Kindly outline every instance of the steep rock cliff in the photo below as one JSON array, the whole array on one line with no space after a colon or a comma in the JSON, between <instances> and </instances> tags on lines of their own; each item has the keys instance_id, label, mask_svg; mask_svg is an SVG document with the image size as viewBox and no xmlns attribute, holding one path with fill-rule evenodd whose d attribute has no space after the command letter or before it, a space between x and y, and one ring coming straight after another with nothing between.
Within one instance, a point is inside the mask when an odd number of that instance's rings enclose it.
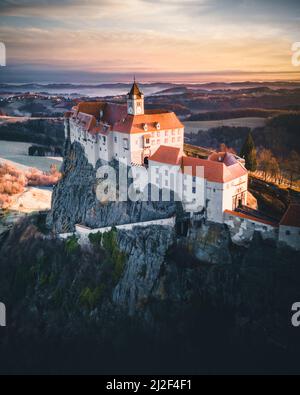
<instances>
[{"instance_id":1,"label":"steep rock cliff","mask_svg":"<svg viewBox=\"0 0 300 395\"><path fill-rule=\"evenodd\" d=\"M73 355L77 342L80 346L79 358L84 355L85 366L90 366L90 354L95 352L93 367L115 370L115 357L109 362L110 355L122 355L122 368L129 362L136 372L143 366L151 365L151 371L168 372L173 363L182 372L208 372L211 366L223 373L229 367L228 354L236 372L240 364L238 349L251 353L253 348L254 357L264 352L286 350L276 362L285 363L290 360L290 353L297 353L299 349L295 332L290 323L290 310L293 303L300 299L299 287L300 269L298 262L300 256L289 249L277 249L272 243L264 241L257 234L249 249L232 245L227 228L221 225L203 226L186 237L178 237L171 228L156 226L145 228L138 227L131 231L113 231L95 240L90 248L80 247L76 240L64 241L49 238L43 234L43 223L38 218L29 217L10 231L0 242L0 300L7 305L9 328L7 335L0 342L9 358L15 363L10 345L15 345L15 340L24 341L24 351L28 350L28 338L31 346L53 353L49 348L51 338L57 351L69 345ZM55 357L55 369L64 355L62 350L62 355ZM182 356L172 360L173 350ZM252 367L253 371L259 367L255 358ZM158 362L163 354L165 361Z\"/></svg>"},{"instance_id":2,"label":"steep rock cliff","mask_svg":"<svg viewBox=\"0 0 300 395\"><path fill-rule=\"evenodd\" d=\"M166 202L160 201L156 202L139 200L135 202L130 200L123 202L101 202L97 199L96 192L97 185L105 180L101 179L97 179L97 169L103 165L109 165L105 162L98 161L96 168L89 164L82 148L78 143L71 144L67 141L65 152L65 156L62 168L63 179L55 186L52 199L52 208L47 220L48 227L52 229L55 233L65 233L74 231L75 225L80 223L92 228L97 228L114 225L147 221L158 219L169 218L182 208L178 202ZM118 163L114 161L108 164L115 169L117 174L117 189L119 188Z\"/></svg>"}]
</instances>

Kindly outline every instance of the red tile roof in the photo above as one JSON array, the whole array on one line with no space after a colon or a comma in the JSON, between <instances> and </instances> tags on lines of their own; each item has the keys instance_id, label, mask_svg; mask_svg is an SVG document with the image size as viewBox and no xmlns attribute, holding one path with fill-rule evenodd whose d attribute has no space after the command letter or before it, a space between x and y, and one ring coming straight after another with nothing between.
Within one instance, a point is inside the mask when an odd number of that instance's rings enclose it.
<instances>
[{"instance_id":1,"label":"red tile roof","mask_svg":"<svg viewBox=\"0 0 300 395\"><path fill-rule=\"evenodd\" d=\"M121 104L97 102L80 102L73 109L74 116L81 121L84 117L78 115L81 114L91 116L95 118L95 121L100 121L100 110L104 112L101 121L111 126L113 130L128 134L141 133L145 132L144 126L147 125L147 132L157 131L157 124L160 124L160 129L163 130L175 129L184 127L175 114L175 113L162 110L153 111L147 111L142 115L131 115L127 114L127 106ZM83 122L83 126L90 130L87 126L87 122Z\"/></svg>"},{"instance_id":2,"label":"red tile roof","mask_svg":"<svg viewBox=\"0 0 300 395\"><path fill-rule=\"evenodd\" d=\"M121 121L114 125L114 130L120 132L131 134L142 133L145 131L144 126L147 125L147 132L157 131L157 124L160 123L160 130L165 130L182 128L184 127L177 117L174 112L166 112L150 113L146 112L145 114L141 115L127 115L125 119Z\"/></svg>"},{"instance_id":3,"label":"red tile roof","mask_svg":"<svg viewBox=\"0 0 300 395\"><path fill-rule=\"evenodd\" d=\"M181 165L182 151L180 148L175 147L163 146L159 146L158 150L148 159L155 162L168 164L173 165Z\"/></svg>"},{"instance_id":4,"label":"red tile roof","mask_svg":"<svg viewBox=\"0 0 300 395\"><path fill-rule=\"evenodd\" d=\"M97 119L99 119L101 109L103 112L106 106L106 103L102 102L79 102L75 108L79 114L79 112L86 114L92 115L93 116Z\"/></svg>"},{"instance_id":5,"label":"red tile roof","mask_svg":"<svg viewBox=\"0 0 300 395\"><path fill-rule=\"evenodd\" d=\"M278 224L274 222L273 222L260 218L249 215L239 212L229 210L225 210L224 213L226 213L232 216L234 216L245 219L248 219L254 222L262 223L268 225L275 227L278 227Z\"/></svg>"},{"instance_id":6,"label":"red tile roof","mask_svg":"<svg viewBox=\"0 0 300 395\"><path fill-rule=\"evenodd\" d=\"M300 229L300 205L298 204L291 204L281 220L280 225L291 227L299 227Z\"/></svg>"},{"instance_id":7,"label":"red tile roof","mask_svg":"<svg viewBox=\"0 0 300 395\"><path fill-rule=\"evenodd\" d=\"M179 148L167 146L160 146L160 148L148 159L156 162L182 166L183 173L197 176L202 173L197 172L197 167L202 167L204 172L204 178L211 182L222 183L226 183L238 178L242 177L248 174L247 170L238 162L234 163L233 165L227 166L222 162L218 162L204 159L189 157L185 156L181 149Z\"/></svg>"},{"instance_id":8,"label":"red tile roof","mask_svg":"<svg viewBox=\"0 0 300 395\"><path fill-rule=\"evenodd\" d=\"M230 166L226 166L223 162L190 157L183 157L182 163L183 171L188 174L190 173L189 169L183 169L186 167L192 167L192 175L195 176L197 175L196 170L198 166L204 168L204 178L211 182L222 183L226 183L231 181L237 178L244 176L248 174L247 170L238 162Z\"/></svg>"},{"instance_id":9,"label":"red tile roof","mask_svg":"<svg viewBox=\"0 0 300 395\"><path fill-rule=\"evenodd\" d=\"M104 122L112 126L119 122L119 121L124 119L127 115L127 106L125 105L113 103L106 103L106 106L103 113L103 119L102 117L103 122Z\"/></svg>"}]
</instances>

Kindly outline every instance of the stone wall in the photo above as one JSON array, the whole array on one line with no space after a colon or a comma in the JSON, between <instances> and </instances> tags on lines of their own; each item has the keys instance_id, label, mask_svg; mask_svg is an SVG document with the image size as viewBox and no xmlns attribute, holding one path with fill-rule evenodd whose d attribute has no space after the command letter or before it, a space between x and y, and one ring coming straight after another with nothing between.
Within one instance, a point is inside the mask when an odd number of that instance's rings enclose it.
<instances>
[{"instance_id":1,"label":"stone wall","mask_svg":"<svg viewBox=\"0 0 300 395\"><path fill-rule=\"evenodd\" d=\"M242 218L229 213L224 212L224 222L229 228L232 240L235 244L244 245L249 244L252 240L255 232L259 232L264 240L269 239L278 241L278 227L262 223L257 220Z\"/></svg>"}]
</instances>

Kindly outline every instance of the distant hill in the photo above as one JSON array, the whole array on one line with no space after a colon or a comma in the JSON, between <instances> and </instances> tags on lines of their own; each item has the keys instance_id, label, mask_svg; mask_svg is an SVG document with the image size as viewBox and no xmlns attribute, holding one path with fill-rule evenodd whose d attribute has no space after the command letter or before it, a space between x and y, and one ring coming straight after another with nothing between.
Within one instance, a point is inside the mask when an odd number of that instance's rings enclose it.
<instances>
[{"instance_id":1,"label":"distant hill","mask_svg":"<svg viewBox=\"0 0 300 395\"><path fill-rule=\"evenodd\" d=\"M288 157L293 149L300 154L300 140L299 136L300 124L300 112L295 113L290 113L277 115L268 120L265 127L255 128L252 132L256 146L269 149L279 158L284 157ZM199 130L199 133L189 134L186 133L187 141L191 144L216 149L220 148L220 144L224 144L228 147L233 148L236 152L240 152L241 147L250 130L248 127L237 127L224 126L204 131Z\"/></svg>"}]
</instances>

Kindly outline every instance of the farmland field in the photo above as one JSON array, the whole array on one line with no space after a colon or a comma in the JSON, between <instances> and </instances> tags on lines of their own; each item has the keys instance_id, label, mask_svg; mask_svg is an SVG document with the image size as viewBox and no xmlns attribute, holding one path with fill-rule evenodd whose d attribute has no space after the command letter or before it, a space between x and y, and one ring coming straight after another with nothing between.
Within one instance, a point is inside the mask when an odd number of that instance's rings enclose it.
<instances>
[{"instance_id":1,"label":"farmland field","mask_svg":"<svg viewBox=\"0 0 300 395\"><path fill-rule=\"evenodd\" d=\"M206 131L210 129L224 126L233 127L248 127L252 129L265 126L266 120L265 118L256 118L252 117L250 118L244 118L230 119L222 120L204 121L200 121L184 122L185 128L186 133L196 133L200 130Z\"/></svg>"},{"instance_id":2,"label":"farmland field","mask_svg":"<svg viewBox=\"0 0 300 395\"><path fill-rule=\"evenodd\" d=\"M0 141L0 161L3 162L9 161L21 168L32 167L36 168L42 171L49 171L51 164L55 164L59 168L62 162L61 158L52 158L42 157L28 156L28 149L32 144L28 143L16 142Z\"/></svg>"}]
</instances>

